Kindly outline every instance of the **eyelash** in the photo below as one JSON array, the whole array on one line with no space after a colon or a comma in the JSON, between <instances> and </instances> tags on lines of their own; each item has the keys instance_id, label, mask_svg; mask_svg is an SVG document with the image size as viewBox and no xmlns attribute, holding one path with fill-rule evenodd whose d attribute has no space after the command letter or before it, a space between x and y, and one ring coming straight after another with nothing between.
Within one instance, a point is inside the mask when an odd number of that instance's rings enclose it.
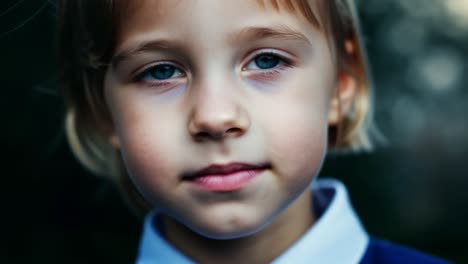
<instances>
[{"instance_id":1,"label":"eyelash","mask_svg":"<svg viewBox=\"0 0 468 264\"><path fill-rule=\"evenodd\" d=\"M287 58L287 57L279 52L272 50L261 50L255 52L251 55L251 59L248 61L247 65L242 68L243 71L246 70L247 66L253 63L255 63L255 60L261 56L273 56L274 58L279 60L277 65L271 68L265 69L257 69L254 71L262 71L267 72L276 69L282 69L285 67L292 67L293 65L292 60Z\"/></svg>"},{"instance_id":2,"label":"eyelash","mask_svg":"<svg viewBox=\"0 0 468 264\"><path fill-rule=\"evenodd\" d=\"M157 80L156 78L152 78L155 80L145 80L146 76L151 74L151 71L156 69L157 67L162 66L168 66L173 67L175 72L179 72L177 78L181 77L185 77L185 74L181 68L173 63L169 62L158 62L160 63L153 64L147 67L146 67L138 73L137 73L135 78L134 79L135 82L144 82L149 83L153 86L160 86L165 85L170 83L170 79L171 80L175 79L172 76L174 73L169 78L165 79Z\"/></svg>"},{"instance_id":3,"label":"eyelash","mask_svg":"<svg viewBox=\"0 0 468 264\"><path fill-rule=\"evenodd\" d=\"M248 74L258 77L260 79L273 79L279 74L283 71L294 66L292 60L288 58L284 55L279 52L272 50L260 50L255 52L250 56L251 58L245 66L241 68L242 72L248 72ZM165 62L163 61L146 67L138 73L134 79L135 82L139 82L148 84L151 86L163 86L171 84L175 79L180 78L186 77L186 75L181 68L182 68L171 62ZM159 80L153 77L148 77L151 73L151 71L157 69L155 68L159 66L168 66L173 67L174 71L177 72L177 76L173 77L174 73L168 78ZM262 69L256 65L258 69L248 69L249 65L258 63L255 61L261 56L272 56L275 60L279 60L277 64L270 68ZM150 80L144 80L147 78L153 78Z\"/></svg>"}]
</instances>

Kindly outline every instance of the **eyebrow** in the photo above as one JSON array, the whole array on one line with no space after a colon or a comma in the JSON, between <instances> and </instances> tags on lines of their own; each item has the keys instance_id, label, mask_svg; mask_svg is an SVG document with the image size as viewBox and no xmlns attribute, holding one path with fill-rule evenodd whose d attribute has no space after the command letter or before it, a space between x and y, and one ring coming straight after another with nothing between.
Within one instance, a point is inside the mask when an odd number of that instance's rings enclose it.
<instances>
[{"instance_id":1,"label":"eyebrow","mask_svg":"<svg viewBox=\"0 0 468 264\"><path fill-rule=\"evenodd\" d=\"M149 51L162 50L169 51L174 50L178 50L182 46L178 42L170 40L145 40L130 48L122 50L112 57L111 61L111 65L113 69L117 69L122 62L129 59L134 56Z\"/></svg>"},{"instance_id":2,"label":"eyebrow","mask_svg":"<svg viewBox=\"0 0 468 264\"><path fill-rule=\"evenodd\" d=\"M228 37L228 42L232 44L237 44L240 42L250 41L259 39L274 38L272 39L290 40L304 42L307 44L311 44L308 38L304 34L285 25L278 25L273 27L250 27L244 28L237 32L231 33Z\"/></svg>"},{"instance_id":3,"label":"eyebrow","mask_svg":"<svg viewBox=\"0 0 468 264\"><path fill-rule=\"evenodd\" d=\"M235 32L231 33L227 36L227 41L230 45L235 46L245 42L254 41L260 39L269 39L267 38L284 40L299 41L311 46L309 39L302 33L284 25L279 25L274 27L247 27ZM122 62L140 53L157 50L170 51L180 50L183 49L183 43L177 41L160 39L162 40L149 40L143 41L132 47L119 52L111 58L111 65L113 69L117 69Z\"/></svg>"}]
</instances>

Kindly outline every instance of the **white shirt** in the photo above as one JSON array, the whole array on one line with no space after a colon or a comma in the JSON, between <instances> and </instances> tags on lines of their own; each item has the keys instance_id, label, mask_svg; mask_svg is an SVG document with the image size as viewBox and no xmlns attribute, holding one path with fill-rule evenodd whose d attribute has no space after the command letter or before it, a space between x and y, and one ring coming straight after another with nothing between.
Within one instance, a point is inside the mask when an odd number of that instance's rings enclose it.
<instances>
[{"instance_id":1,"label":"white shirt","mask_svg":"<svg viewBox=\"0 0 468 264\"><path fill-rule=\"evenodd\" d=\"M317 217L316 221L303 236L288 249L275 259L272 263L277 264L292 263L296 264L305 263L349 264L359 263L365 252L369 242L369 238L352 207L350 203L346 188L341 182L331 179L321 179L313 182L312 187L314 209ZM179 264L194 263L165 240L158 229L153 224L157 212L153 211L146 217L139 252L136 263L140 264L159 263L175 263Z\"/></svg>"}]
</instances>

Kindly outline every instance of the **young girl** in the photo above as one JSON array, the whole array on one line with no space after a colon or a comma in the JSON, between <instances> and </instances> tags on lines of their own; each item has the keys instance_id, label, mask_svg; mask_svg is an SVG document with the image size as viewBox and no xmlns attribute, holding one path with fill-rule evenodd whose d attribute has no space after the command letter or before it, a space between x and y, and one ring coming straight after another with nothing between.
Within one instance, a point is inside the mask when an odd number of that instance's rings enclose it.
<instances>
[{"instance_id":1,"label":"young girl","mask_svg":"<svg viewBox=\"0 0 468 264\"><path fill-rule=\"evenodd\" d=\"M372 136L371 99L364 58L359 40L355 13L351 0L204 0L72 1L62 0L59 5L60 41L59 53L67 104L67 131L69 141L78 159L95 173L112 177L122 187L123 193L139 214L147 214L137 263L360 263L443 263L418 253L369 238L350 205L344 185L334 180L314 180L320 169L328 148L340 150L370 149Z\"/></svg>"}]
</instances>

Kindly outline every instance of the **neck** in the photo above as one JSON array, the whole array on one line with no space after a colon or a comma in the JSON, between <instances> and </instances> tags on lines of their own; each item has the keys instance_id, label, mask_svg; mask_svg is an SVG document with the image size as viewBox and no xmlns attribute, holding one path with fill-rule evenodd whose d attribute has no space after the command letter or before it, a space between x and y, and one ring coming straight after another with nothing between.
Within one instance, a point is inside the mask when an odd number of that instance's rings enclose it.
<instances>
[{"instance_id":1,"label":"neck","mask_svg":"<svg viewBox=\"0 0 468 264\"><path fill-rule=\"evenodd\" d=\"M210 239L202 236L192 231L183 225L168 217L163 218L166 233L166 239L176 248L190 258L199 263L269 263L290 247L293 243L301 237L314 222L314 216L312 210L311 195L311 191L308 189L300 196L268 226L256 233L249 236L235 239L223 240Z\"/></svg>"}]
</instances>

